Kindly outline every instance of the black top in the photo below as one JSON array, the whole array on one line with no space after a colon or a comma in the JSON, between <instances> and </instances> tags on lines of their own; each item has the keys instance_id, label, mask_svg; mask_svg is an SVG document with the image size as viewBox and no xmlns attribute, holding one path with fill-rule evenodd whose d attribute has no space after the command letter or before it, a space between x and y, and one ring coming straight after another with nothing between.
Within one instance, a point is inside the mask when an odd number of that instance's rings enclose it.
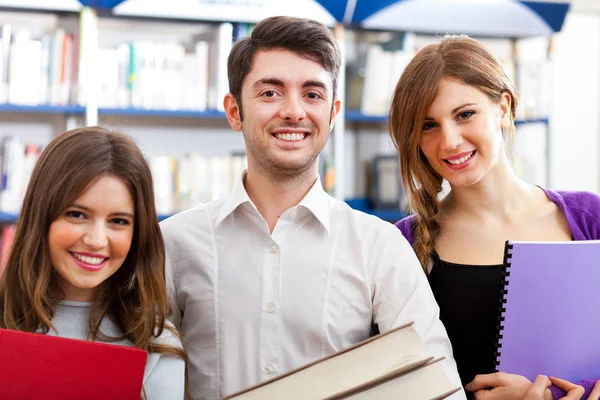
<instances>
[{"instance_id":1,"label":"black top","mask_svg":"<svg viewBox=\"0 0 600 400\"><path fill-rule=\"evenodd\" d=\"M503 265L467 265L450 263L440 259L435 251L432 256L433 260L433 266L428 278L436 300L440 308L440 318L446 329L451 343L459 374L463 385L467 384L478 374L483 374L495 372L495 359L497 326L500 313Z\"/></svg>"}]
</instances>

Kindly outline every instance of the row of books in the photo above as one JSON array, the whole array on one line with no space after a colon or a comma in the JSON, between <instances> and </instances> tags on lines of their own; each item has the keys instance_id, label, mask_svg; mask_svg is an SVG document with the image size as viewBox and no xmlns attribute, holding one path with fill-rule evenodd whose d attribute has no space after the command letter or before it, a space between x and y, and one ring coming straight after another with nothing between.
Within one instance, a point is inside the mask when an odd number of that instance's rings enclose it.
<instances>
[{"instance_id":1,"label":"row of books","mask_svg":"<svg viewBox=\"0 0 600 400\"><path fill-rule=\"evenodd\" d=\"M360 110L362 114L378 116L387 115L396 84L412 57L426 44L437 42L441 38L423 39L413 34L406 33L387 37L381 42L358 39L348 60L347 71L347 90L348 108ZM547 38L535 38L531 39L522 39L514 43L509 40L496 40L488 43L482 40L501 62L510 78L516 83L520 100L520 105L517 111L517 118L522 119L546 117L549 113L552 81L552 66L548 50L549 44Z\"/></svg>"},{"instance_id":2,"label":"row of books","mask_svg":"<svg viewBox=\"0 0 600 400\"><path fill-rule=\"evenodd\" d=\"M222 99L228 90L227 69L227 57L234 42L250 33L253 25L224 23L207 24L182 39L159 41L154 39L140 40L124 40L118 44L101 42L96 55L89 51L89 43L83 43L85 28L94 24L84 14L80 27L69 32L62 28L35 38L28 29L17 29L7 23L0 28L0 102L27 105L49 104L54 105L76 104L84 105L91 90L89 79L98 85L98 106L109 108L128 108L183 110L223 110ZM390 34L384 40L350 40L347 67L347 96L349 109L357 109L367 115L387 115L395 85L406 66L420 48L432 41L413 34ZM517 82L522 105L518 108L519 119L548 116L551 81L551 62L548 55L548 38L534 38L512 42L506 39L501 46L491 46L513 80ZM94 64L83 58L94 57Z\"/></svg>"},{"instance_id":3,"label":"row of books","mask_svg":"<svg viewBox=\"0 0 600 400\"><path fill-rule=\"evenodd\" d=\"M222 109L222 99L228 90L227 69L227 57L235 40L248 34L251 28L248 24L221 23L216 26L207 25L205 30L181 42L142 40L127 41L115 46L100 47L96 54L89 50L90 44L82 42L86 25L91 25L90 18L83 15L81 19L81 29L68 32L61 28L34 38L29 29L18 29L7 23L0 27L0 103L35 106L46 104L50 105L85 104L89 95L96 92L86 80L84 73L97 84L98 102L99 107L118 108L132 107L150 109L191 110Z\"/></svg>"},{"instance_id":4,"label":"row of books","mask_svg":"<svg viewBox=\"0 0 600 400\"><path fill-rule=\"evenodd\" d=\"M247 163L245 154L229 154L218 156L205 157L194 153L190 153L182 157L156 156L147 157L153 176L157 209L158 214L169 214L226 196L237 182L246 167ZM0 165L2 178L0 188L0 211L11 213L17 213L20 208L31 174L41 152L41 146L34 143L25 143L21 138L14 136L8 136L2 140L2 145L0 153Z\"/></svg>"},{"instance_id":5,"label":"row of books","mask_svg":"<svg viewBox=\"0 0 600 400\"><path fill-rule=\"evenodd\" d=\"M165 156L151 157L150 162L154 183L156 205L158 214L169 214L217 199L225 197L237 183L243 171L247 166L247 160L245 154L232 154L220 156L204 157L194 153L190 153L185 156L178 158Z\"/></svg>"},{"instance_id":6,"label":"row of books","mask_svg":"<svg viewBox=\"0 0 600 400\"><path fill-rule=\"evenodd\" d=\"M76 34L59 29L52 33L48 33L39 38L32 38L29 30L25 29L15 30L9 23L0 27L0 103L9 103L23 105L37 105L42 104L65 105L69 103L75 95L73 91L76 80L78 65L76 61L78 48Z\"/></svg>"}]
</instances>

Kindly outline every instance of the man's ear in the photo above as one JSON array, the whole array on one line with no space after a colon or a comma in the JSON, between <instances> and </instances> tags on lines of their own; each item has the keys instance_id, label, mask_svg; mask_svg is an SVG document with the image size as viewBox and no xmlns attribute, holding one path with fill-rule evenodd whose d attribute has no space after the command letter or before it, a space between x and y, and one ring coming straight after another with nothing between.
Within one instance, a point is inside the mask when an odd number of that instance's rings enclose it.
<instances>
[{"instance_id":1,"label":"man's ear","mask_svg":"<svg viewBox=\"0 0 600 400\"><path fill-rule=\"evenodd\" d=\"M240 109L234 97L231 93L227 93L224 99L223 103L227 119L229 123L233 130L238 132L242 130L242 122L240 116Z\"/></svg>"},{"instance_id":2,"label":"man's ear","mask_svg":"<svg viewBox=\"0 0 600 400\"><path fill-rule=\"evenodd\" d=\"M331 132L334 126L335 120L336 117L339 112L341 106L341 102L339 99L335 99L332 106L331 114L330 118L329 131Z\"/></svg>"}]
</instances>

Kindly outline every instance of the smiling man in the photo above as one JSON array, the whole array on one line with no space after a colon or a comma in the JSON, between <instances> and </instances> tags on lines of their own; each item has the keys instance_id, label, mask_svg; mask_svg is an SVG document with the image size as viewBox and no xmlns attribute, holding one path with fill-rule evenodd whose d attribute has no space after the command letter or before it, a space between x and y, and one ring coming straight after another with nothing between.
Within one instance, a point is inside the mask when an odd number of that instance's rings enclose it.
<instances>
[{"instance_id":1,"label":"smiling man","mask_svg":"<svg viewBox=\"0 0 600 400\"><path fill-rule=\"evenodd\" d=\"M162 226L167 252L167 278L173 306L172 322L182 330L184 343L190 357L189 378L194 398L214 400L266 380L350 346L371 336L374 324L383 332L412 320L433 356L446 356L444 363L449 376L460 387L460 382L445 329L438 318L439 311L419 262L407 241L393 225L352 209L343 202L328 196L323 189L317 171L317 157L326 142L340 107L336 94L340 57L332 34L326 27L314 21L285 17L275 17L263 21L254 28L251 37L238 41L232 49L228 62L230 93L223 99L228 120L233 129L243 133L247 150L248 168L235 188L226 198L185 211L163 222ZM461 391L455 397L465 398Z\"/></svg>"}]
</instances>

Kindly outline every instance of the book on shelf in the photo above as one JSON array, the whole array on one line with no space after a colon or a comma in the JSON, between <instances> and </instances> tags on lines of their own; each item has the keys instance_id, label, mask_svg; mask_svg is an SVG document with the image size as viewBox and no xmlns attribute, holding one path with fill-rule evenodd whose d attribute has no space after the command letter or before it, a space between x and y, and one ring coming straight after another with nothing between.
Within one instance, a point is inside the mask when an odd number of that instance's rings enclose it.
<instances>
[{"instance_id":1,"label":"book on shelf","mask_svg":"<svg viewBox=\"0 0 600 400\"><path fill-rule=\"evenodd\" d=\"M143 350L126 346L66 338L42 334L0 329L0 399L38 399L42 398L70 400L79 399L99 400L112 399L124 399L139 400L142 392L142 384L147 355ZM93 369L89 363L93 359Z\"/></svg>"},{"instance_id":2,"label":"book on shelf","mask_svg":"<svg viewBox=\"0 0 600 400\"><path fill-rule=\"evenodd\" d=\"M280 376L237 393L227 396L222 400L272 400L285 398L286 400L339 399L397 399L400 394L411 393L410 399L425 399L444 398L460 390L447 376L439 359L434 360L414 328L413 323L408 323L385 333L374 336L348 348L286 373Z\"/></svg>"},{"instance_id":3,"label":"book on shelf","mask_svg":"<svg viewBox=\"0 0 600 400\"><path fill-rule=\"evenodd\" d=\"M501 314L498 326L497 370L504 372L522 375L533 381L538 374L555 376L575 382L597 376L600 371L600 350L597 333L600 329L600 300L598 296L600 240L586 241L552 242L529 242L507 241L505 245L505 276L503 280Z\"/></svg>"},{"instance_id":4,"label":"book on shelf","mask_svg":"<svg viewBox=\"0 0 600 400\"><path fill-rule=\"evenodd\" d=\"M0 276L1 276L6 266L8 260L8 256L13 243L16 226L14 225L3 225L0 229L1 229L0 242Z\"/></svg>"},{"instance_id":5,"label":"book on shelf","mask_svg":"<svg viewBox=\"0 0 600 400\"><path fill-rule=\"evenodd\" d=\"M252 25L225 23L213 24L205 23L197 25L187 36L166 35L162 41L152 30L148 32L147 38L142 34L136 35L137 39L127 39L128 35L120 42L100 40L103 33L99 30L97 16L88 9L84 9L79 17L79 22L77 26L70 20L48 32L39 33L7 23L0 26L0 102L26 106L75 104L86 106L91 95L100 108L138 108L142 109L203 111L209 109L223 111L222 99L228 91L227 58L234 41L249 34Z\"/></svg>"},{"instance_id":6,"label":"book on shelf","mask_svg":"<svg viewBox=\"0 0 600 400\"><path fill-rule=\"evenodd\" d=\"M74 34L58 28L53 32L48 32L34 38L28 29L18 29L10 24L4 24L0 29L0 66L0 103L7 103L20 105L35 106L42 104L65 105L71 103L71 93L74 83L77 79L75 64L78 53Z\"/></svg>"}]
</instances>

